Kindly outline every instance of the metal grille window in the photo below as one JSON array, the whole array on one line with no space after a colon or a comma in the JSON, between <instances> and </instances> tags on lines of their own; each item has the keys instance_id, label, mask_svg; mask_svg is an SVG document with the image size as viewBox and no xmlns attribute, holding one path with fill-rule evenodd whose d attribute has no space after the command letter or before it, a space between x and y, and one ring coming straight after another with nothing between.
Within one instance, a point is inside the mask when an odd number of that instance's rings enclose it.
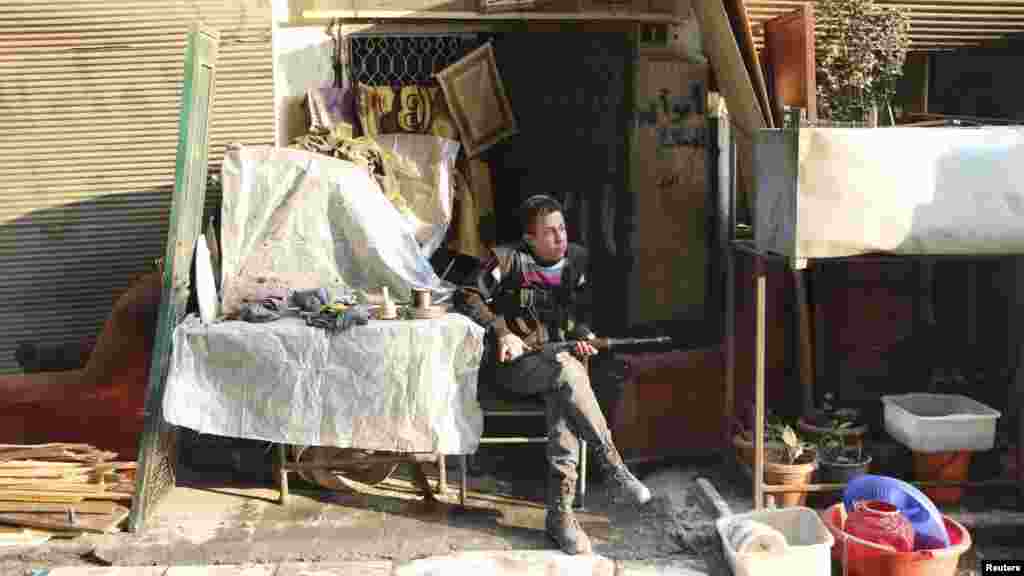
<instances>
[{"instance_id":1,"label":"metal grille window","mask_svg":"<svg viewBox=\"0 0 1024 576\"><path fill-rule=\"evenodd\" d=\"M348 66L353 84L360 83L377 86L418 85L436 85L435 74L458 60L487 41L486 35L475 33L458 34L390 34L386 35L354 34L348 38Z\"/></svg>"}]
</instances>

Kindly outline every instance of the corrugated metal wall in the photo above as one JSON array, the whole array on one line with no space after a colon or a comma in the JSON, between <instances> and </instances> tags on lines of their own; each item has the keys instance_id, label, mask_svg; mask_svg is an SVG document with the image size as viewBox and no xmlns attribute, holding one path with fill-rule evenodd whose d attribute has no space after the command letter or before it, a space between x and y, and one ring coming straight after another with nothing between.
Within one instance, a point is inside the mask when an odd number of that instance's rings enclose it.
<instances>
[{"instance_id":1,"label":"corrugated metal wall","mask_svg":"<svg viewBox=\"0 0 1024 576\"><path fill-rule=\"evenodd\" d=\"M187 28L197 18L218 29L222 37L210 138L211 173L217 174L225 146L230 143L269 144L273 142L273 69L270 0L3 0L0 4L0 318L0 373L19 370L13 353L20 342L59 344L98 334L116 297L163 254L174 174L180 94ZM208 198L208 205L220 202L217 196Z\"/></svg>"},{"instance_id":2,"label":"corrugated metal wall","mask_svg":"<svg viewBox=\"0 0 1024 576\"><path fill-rule=\"evenodd\" d=\"M1011 34L1024 32L1024 0L876 0L876 5L891 6L908 10L910 18L912 50L948 50L963 46L971 46ZM760 49L763 30L761 22L796 9L807 0L745 0L744 4L751 22L756 44Z\"/></svg>"}]
</instances>

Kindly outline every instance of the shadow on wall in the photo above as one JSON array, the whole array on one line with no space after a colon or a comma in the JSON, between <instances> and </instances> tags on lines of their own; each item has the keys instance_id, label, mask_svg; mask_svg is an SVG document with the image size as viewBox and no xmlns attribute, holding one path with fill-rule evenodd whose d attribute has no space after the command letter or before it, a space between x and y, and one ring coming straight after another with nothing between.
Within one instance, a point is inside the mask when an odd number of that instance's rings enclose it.
<instances>
[{"instance_id":1,"label":"shadow on wall","mask_svg":"<svg viewBox=\"0 0 1024 576\"><path fill-rule=\"evenodd\" d=\"M155 260L164 255L171 188L167 186L132 194L111 195L33 211L0 225L0 245L16 246L15 250L0 252L0 265L7 294L0 301L0 314L5 320L4 330L0 332L0 372L17 371L16 355L39 369L40 358L31 358L31 346L51 347L72 344L97 336L115 301L138 276L152 269Z\"/></svg>"},{"instance_id":2,"label":"shadow on wall","mask_svg":"<svg viewBox=\"0 0 1024 576\"><path fill-rule=\"evenodd\" d=\"M950 231L947 238L933 240L942 243L942 248L953 247L960 253L966 255L981 248L990 249L998 239L1014 238L1014 245L1024 245L1024 229L1020 225L1020 220L1024 215L1024 195L1020 194L1015 183L1024 181L1024 164L1015 160L1024 157L1024 145L1009 147L987 141L971 149L961 148L938 157L935 168L935 187L931 203L915 206L911 228L911 237L919 239L921 231L941 229ZM966 224L971 225L971 233L953 236L952 232ZM905 245L898 248L922 250L920 246ZM1014 190L1012 194L999 195L1001 190Z\"/></svg>"},{"instance_id":3,"label":"shadow on wall","mask_svg":"<svg viewBox=\"0 0 1024 576\"><path fill-rule=\"evenodd\" d=\"M50 209L38 210L0 227L0 238L17 239L18 253L0 254L0 265L11 286L25 286L0 302L4 315L12 319L0 337L7 369L17 356L27 371L50 370L41 373L0 375L0 443L84 442L121 453L121 458L133 458L143 421L141 417L163 281L153 262L164 254L170 196L170 187L135 194L110 196ZM48 255L49 261L34 265L27 254ZM102 213L103 224L96 222Z\"/></svg>"}]
</instances>

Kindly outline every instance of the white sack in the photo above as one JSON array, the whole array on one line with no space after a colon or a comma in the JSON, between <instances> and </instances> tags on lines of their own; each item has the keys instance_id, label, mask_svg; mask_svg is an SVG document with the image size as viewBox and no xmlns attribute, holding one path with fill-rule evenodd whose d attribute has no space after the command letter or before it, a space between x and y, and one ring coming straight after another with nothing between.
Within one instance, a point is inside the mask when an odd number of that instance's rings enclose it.
<instances>
[{"instance_id":1,"label":"white sack","mask_svg":"<svg viewBox=\"0 0 1024 576\"><path fill-rule=\"evenodd\" d=\"M412 287L431 288L435 302L448 300L455 287L439 279L399 211L387 199L370 173L353 163L301 150L263 146L250 147L232 146L225 155L222 168L223 203L222 208L222 312L228 316L237 312L241 302L255 287L300 289L325 288L337 292L353 289L377 295L385 285L396 299L409 300Z\"/></svg>"},{"instance_id":2,"label":"white sack","mask_svg":"<svg viewBox=\"0 0 1024 576\"><path fill-rule=\"evenodd\" d=\"M430 135L416 134L386 134L374 136L376 143L397 156L407 164L416 165L418 177L396 173L400 193L413 212L405 216L414 235L421 246L421 251L428 259L444 241L452 218L452 208L454 193L454 180L453 175L460 146L456 141Z\"/></svg>"}]
</instances>

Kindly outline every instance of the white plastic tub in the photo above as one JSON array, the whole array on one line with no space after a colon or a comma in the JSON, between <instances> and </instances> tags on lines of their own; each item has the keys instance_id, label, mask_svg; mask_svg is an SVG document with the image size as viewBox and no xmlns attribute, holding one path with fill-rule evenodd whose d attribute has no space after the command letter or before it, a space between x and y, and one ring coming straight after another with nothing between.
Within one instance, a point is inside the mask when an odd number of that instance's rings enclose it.
<instances>
[{"instance_id":1,"label":"white plastic tub","mask_svg":"<svg viewBox=\"0 0 1024 576\"><path fill-rule=\"evenodd\" d=\"M774 575L831 576L831 562L830 553L834 538L815 511L804 507L791 507L777 510L766 510L723 517L716 521L716 528L721 538L726 557L735 576L770 576ZM738 554L726 537L730 523L748 519L769 525L785 535L788 547L784 553Z\"/></svg>"},{"instance_id":2,"label":"white plastic tub","mask_svg":"<svg viewBox=\"0 0 1024 576\"><path fill-rule=\"evenodd\" d=\"M915 452L928 453L962 451L986 451L992 449L994 445L997 419L1001 416L999 412L966 396L920 393L901 395L883 396L885 428L892 437Z\"/></svg>"}]
</instances>

